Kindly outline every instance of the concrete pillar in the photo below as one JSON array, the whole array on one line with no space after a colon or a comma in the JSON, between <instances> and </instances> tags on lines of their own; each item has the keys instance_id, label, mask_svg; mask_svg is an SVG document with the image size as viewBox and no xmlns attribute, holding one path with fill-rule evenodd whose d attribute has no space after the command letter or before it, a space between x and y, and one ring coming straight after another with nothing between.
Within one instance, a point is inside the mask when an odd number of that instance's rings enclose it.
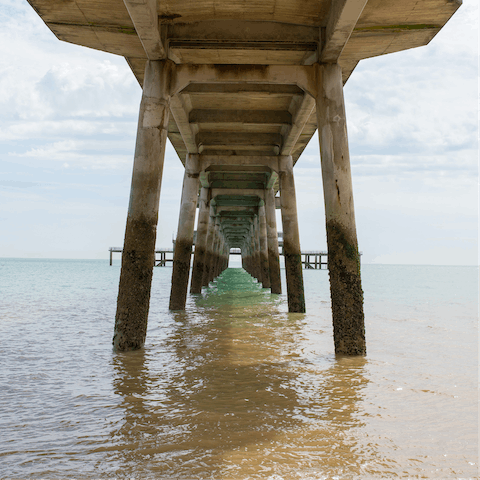
<instances>
[{"instance_id":1,"label":"concrete pillar","mask_svg":"<svg viewBox=\"0 0 480 480\"><path fill-rule=\"evenodd\" d=\"M255 217L253 217L251 226L250 230L251 230L250 246L251 252L251 274L254 278L258 280L259 276L258 269L257 257L256 242L255 221Z\"/></svg>"},{"instance_id":2,"label":"concrete pillar","mask_svg":"<svg viewBox=\"0 0 480 480\"><path fill-rule=\"evenodd\" d=\"M204 268L202 282L202 286L208 286L210 279L210 268L213 252L213 246L215 226L215 213L214 206L210 204L209 211L208 223L207 234L207 239L205 252L204 263Z\"/></svg>"},{"instance_id":3,"label":"concrete pillar","mask_svg":"<svg viewBox=\"0 0 480 480\"><path fill-rule=\"evenodd\" d=\"M254 228L255 253L255 259L256 277L259 283L263 283L262 271L261 266L260 243L260 227L259 216L258 213L255 217Z\"/></svg>"},{"instance_id":4,"label":"concrete pillar","mask_svg":"<svg viewBox=\"0 0 480 480\"><path fill-rule=\"evenodd\" d=\"M172 310L184 310L186 301L188 286L194 230L195 216L198 199L199 181L199 171L198 156L187 154L184 176L179 217L177 234L175 246L172 276L170 300L169 308Z\"/></svg>"},{"instance_id":5,"label":"concrete pillar","mask_svg":"<svg viewBox=\"0 0 480 480\"><path fill-rule=\"evenodd\" d=\"M254 230L254 217L251 220L248 238L247 237L248 256L249 272L252 277L256 279L257 275L255 261L255 253Z\"/></svg>"},{"instance_id":6,"label":"concrete pillar","mask_svg":"<svg viewBox=\"0 0 480 480\"><path fill-rule=\"evenodd\" d=\"M204 187L201 190L199 200L199 211L197 225L197 235L195 249L190 292L196 294L201 293L202 283L205 264L205 253L207 242L207 237L209 214L209 208L208 204L209 198L209 189Z\"/></svg>"},{"instance_id":7,"label":"concrete pillar","mask_svg":"<svg viewBox=\"0 0 480 480\"><path fill-rule=\"evenodd\" d=\"M317 117L321 157L322 174L325 205L329 271L335 348L336 354L351 355L362 355L366 353L363 301L363 291L361 286L360 263L356 230L349 154L341 67L337 65L318 65L318 96L316 100Z\"/></svg>"},{"instance_id":8,"label":"concrete pillar","mask_svg":"<svg viewBox=\"0 0 480 480\"><path fill-rule=\"evenodd\" d=\"M265 190L265 207L267 231L268 258L271 288L271 292L277 294L281 294L281 285L280 266L278 240L275 210L275 194L272 188Z\"/></svg>"},{"instance_id":9,"label":"concrete pillar","mask_svg":"<svg viewBox=\"0 0 480 480\"><path fill-rule=\"evenodd\" d=\"M223 272L225 268L224 263L225 265L225 253L226 247L225 238L222 232L221 237L221 248L219 258L218 275L219 275Z\"/></svg>"},{"instance_id":10,"label":"concrete pillar","mask_svg":"<svg viewBox=\"0 0 480 480\"><path fill-rule=\"evenodd\" d=\"M217 239L215 252L213 268L212 270L213 272L213 278L212 280L216 278L219 274L221 253L222 251L223 246L222 237L220 230L218 230L217 233Z\"/></svg>"},{"instance_id":11,"label":"concrete pillar","mask_svg":"<svg viewBox=\"0 0 480 480\"><path fill-rule=\"evenodd\" d=\"M215 266L215 261L217 253L218 232L217 229L217 217L215 216L211 219L213 223L213 232L212 237L211 246L209 250L210 254L209 256L208 275L208 280L207 285L214 280L215 276L214 268Z\"/></svg>"},{"instance_id":12,"label":"concrete pillar","mask_svg":"<svg viewBox=\"0 0 480 480\"><path fill-rule=\"evenodd\" d=\"M264 202L261 202L264 204L259 206L259 227L260 249L260 266L262 278L262 282L263 288L270 288L271 286L270 280L269 263L268 256L267 233L267 226L265 208Z\"/></svg>"},{"instance_id":13,"label":"concrete pillar","mask_svg":"<svg viewBox=\"0 0 480 480\"><path fill-rule=\"evenodd\" d=\"M292 156L287 156L281 162L279 175L280 185L281 210L283 229L283 250L285 263L287 286L287 295L289 312L305 312L305 303L303 277L299 236L297 210L295 189L293 173L293 165Z\"/></svg>"},{"instance_id":14,"label":"concrete pillar","mask_svg":"<svg viewBox=\"0 0 480 480\"><path fill-rule=\"evenodd\" d=\"M220 235L220 220L218 216L215 217L214 234L214 242L212 251L212 255L210 269L210 275L209 282L213 281L216 277L218 272L217 271L218 258L219 254L221 240Z\"/></svg>"},{"instance_id":15,"label":"concrete pillar","mask_svg":"<svg viewBox=\"0 0 480 480\"><path fill-rule=\"evenodd\" d=\"M242 267L250 274L250 265L249 254L250 256L249 249L249 245L250 241L248 233L245 239L242 248Z\"/></svg>"},{"instance_id":16,"label":"concrete pillar","mask_svg":"<svg viewBox=\"0 0 480 480\"><path fill-rule=\"evenodd\" d=\"M160 192L169 117L169 83L173 62L167 61L147 61L146 66L142 98L140 108L131 188L124 243L113 342L114 350L125 351L139 349L144 345L146 335L152 277L155 258L155 246Z\"/></svg>"}]
</instances>

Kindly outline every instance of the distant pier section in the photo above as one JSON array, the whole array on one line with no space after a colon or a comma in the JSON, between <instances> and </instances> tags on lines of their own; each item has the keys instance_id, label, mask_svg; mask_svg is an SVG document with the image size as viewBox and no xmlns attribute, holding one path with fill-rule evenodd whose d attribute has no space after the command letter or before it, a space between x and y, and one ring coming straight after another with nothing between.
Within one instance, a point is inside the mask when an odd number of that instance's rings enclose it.
<instances>
[{"instance_id":1,"label":"distant pier section","mask_svg":"<svg viewBox=\"0 0 480 480\"><path fill-rule=\"evenodd\" d=\"M301 253L302 259L302 263L305 269L319 269L326 270L328 265L327 258L327 251L306 251ZM154 266L159 267L167 266L168 263L173 265L174 257L174 247L168 248L160 248L155 250L155 257ZM109 256L110 266L112 266L113 260L113 253L118 253L122 254L123 250L122 247L109 247ZM229 253L232 255L241 255L241 248L231 248ZM194 254L194 246L192 249L192 254ZM282 250L278 254L283 255Z\"/></svg>"}]
</instances>

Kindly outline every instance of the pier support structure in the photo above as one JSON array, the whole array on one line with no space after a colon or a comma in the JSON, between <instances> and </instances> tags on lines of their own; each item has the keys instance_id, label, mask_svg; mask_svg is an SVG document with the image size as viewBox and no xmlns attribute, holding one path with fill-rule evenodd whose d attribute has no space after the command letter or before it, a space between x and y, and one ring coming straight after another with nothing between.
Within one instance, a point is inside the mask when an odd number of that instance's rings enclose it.
<instances>
[{"instance_id":1,"label":"pier support structure","mask_svg":"<svg viewBox=\"0 0 480 480\"><path fill-rule=\"evenodd\" d=\"M200 172L197 155L187 155L184 176L180 210L178 228L175 246L170 299L169 309L173 310L184 310L187 296L194 231L195 216L198 201L199 177Z\"/></svg>"},{"instance_id":2,"label":"pier support structure","mask_svg":"<svg viewBox=\"0 0 480 480\"><path fill-rule=\"evenodd\" d=\"M328 253L328 260L334 332L335 353L347 355L362 355L366 353L362 287L360 273L360 263L355 222L352 184L342 80L342 72L340 66L336 64L318 65L318 93L316 104L325 206Z\"/></svg>"},{"instance_id":3,"label":"pier support structure","mask_svg":"<svg viewBox=\"0 0 480 480\"><path fill-rule=\"evenodd\" d=\"M271 288L270 274L269 269L268 249L267 238L267 227L265 207L265 202L261 201L259 208L258 206L259 214L258 216L259 220L259 227L260 249L260 266L262 278L262 282L263 288Z\"/></svg>"},{"instance_id":4,"label":"pier support structure","mask_svg":"<svg viewBox=\"0 0 480 480\"><path fill-rule=\"evenodd\" d=\"M275 198L273 188L267 188L265 191L265 207L267 231L268 255L269 270L270 276L271 292L275 294L281 294L281 283L280 268L279 253L277 229L276 225L275 206Z\"/></svg>"},{"instance_id":5,"label":"pier support structure","mask_svg":"<svg viewBox=\"0 0 480 480\"><path fill-rule=\"evenodd\" d=\"M161 184L170 108L169 82L172 62L168 60L162 61L147 61L146 65L143 92L140 108L129 206L127 218L118 295L113 344L115 351L126 351L141 348L144 344L146 335L152 277L155 258L155 246Z\"/></svg>"},{"instance_id":6,"label":"pier support structure","mask_svg":"<svg viewBox=\"0 0 480 480\"><path fill-rule=\"evenodd\" d=\"M198 294L201 293L202 283L205 266L205 254L207 242L207 236L209 217L209 207L208 203L209 199L209 189L205 187L202 187L199 198L199 209L197 225L197 235L195 247L194 258L192 273L190 292L194 294Z\"/></svg>"},{"instance_id":7,"label":"pier support structure","mask_svg":"<svg viewBox=\"0 0 480 480\"><path fill-rule=\"evenodd\" d=\"M204 267L202 279L202 286L208 286L210 279L210 268L212 259L213 251L214 232L215 226L215 214L213 205L210 204L209 208L209 212L207 232L207 237L205 253L204 260Z\"/></svg>"},{"instance_id":8,"label":"pier support structure","mask_svg":"<svg viewBox=\"0 0 480 480\"><path fill-rule=\"evenodd\" d=\"M297 213L295 187L293 173L293 162L291 156L282 157L279 168L281 211L283 230L283 249L286 273L288 306L290 312L305 312L305 303L303 277Z\"/></svg>"}]
</instances>

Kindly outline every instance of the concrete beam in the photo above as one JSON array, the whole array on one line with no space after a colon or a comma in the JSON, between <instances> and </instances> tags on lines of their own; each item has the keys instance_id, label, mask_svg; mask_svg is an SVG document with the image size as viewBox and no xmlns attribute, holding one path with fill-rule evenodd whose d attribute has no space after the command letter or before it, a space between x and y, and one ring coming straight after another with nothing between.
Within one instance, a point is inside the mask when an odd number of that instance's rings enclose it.
<instances>
[{"instance_id":1,"label":"concrete beam","mask_svg":"<svg viewBox=\"0 0 480 480\"><path fill-rule=\"evenodd\" d=\"M278 179L278 174L274 171L273 170L266 184L265 189L269 189L273 188Z\"/></svg>"},{"instance_id":2,"label":"concrete beam","mask_svg":"<svg viewBox=\"0 0 480 480\"><path fill-rule=\"evenodd\" d=\"M238 206L231 205L227 206L216 206L216 213L220 215L227 213L231 213L236 215L240 215L242 214L247 216L256 215L258 212L258 207L248 206Z\"/></svg>"},{"instance_id":3,"label":"concrete beam","mask_svg":"<svg viewBox=\"0 0 480 480\"><path fill-rule=\"evenodd\" d=\"M247 189L215 188L211 188L211 195L212 199L219 195L238 196L257 196L260 200L264 200L264 189Z\"/></svg>"},{"instance_id":4,"label":"concrete beam","mask_svg":"<svg viewBox=\"0 0 480 480\"><path fill-rule=\"evenodd\" d=\"M198 149L195 137L195 133L189 121L188 110L186 106L182 100L181 96L173 96L171 100L170 106L172 114L174 118L188 153L193 154L198 153Z\"/></svg>"},{"instance_id":5,"label":"concrete beam","mask_svg":"<svg viewBox=\"0 0 480 480\"><path fill-rule=\"evenodd\" d=\"M200 158L202 169L206 170L212 166L234 165L239 166L265 166L276 172L279 172L279 162L284 156L270 155L258 155L254 156L240 155L230 157L226 157L222 155L211 155L201 154Z\"/></svg>"},{"instance_id":6,"label":"concrete beam","mask_svg":"<svg viewBox=\"0 0 480 480\"><path fill-rule=\"evenodd\" d=\"M259 43L275 43L280 45L287 43L301 46L304 50L311 46L316 46L319 39L319 31L317 27L262 21L249 21L237 19L233 20L212 20L193 23L173 24L168 27L168 38L171 44L176 45L175 41L188 40L190 45L195 41L203 43L213 41L217 43L220 48L224 42L248 43L252 42Z\"/></svg>"},{"instance_id":7,"label":"concrete beam","mask_svg":"<svg viewBox=\"0 0 480 480\"><path fill-rule=\"evenodd\" d=\"M332 0L325 32L325 42L320 57L321 63L336 63L350 37L361 14L368 0Z\"/></svg>"},{"instance_id":8,"label":"concrete beam","mask_svg":"<svg viewBox=\"0 0 480 480\"><path fill-rule=\"evenodd\" d=\"M266 124L282 126L283 125L292 125L292 115L286 111L260 110L223 110L201 109L196 109L189 112L189 123L228 123L251 124Z\"/></svg>"},{"instance_id":9,"label":"concrete beam","mask_svg":"<svg viewBox=\"0 0 480 480\"><path fill-rule=\"evenodd\" d=\"M234 132L201 132L196 135L196 142L200 149L212 146L216 147L221 146L237 146L255 147L262 145L269 145L279 147L282 145L282 137L280 134L270 133L256 133Z\"/></svg>"},{"instance_id":10,"label":"concrete beam","mask_svg":"<svg viewBox=\"0 0 480 480\"><path fill-rule=\"evenodd\" d=\"M182 90L181 94L207 95L218 94L216 95L225 94L245 95L247 97L252 95L272 95L289 97L293 95L303 95L303 90L296 85L270 84L258 84L244 83L240 84L218 83L191 83Z\"/></svg>"},{"instance_id":11,"label":"concrete beam","mask_svg":"<svg viewBox=\"0 0 480 480\"><path fill-rule=\"evenodd\" d=\"M284 139L281 151L281 155L291 155L296 144L302 132L310 118L315 108L315 99L308 94L304 94L302 99L296 110L293 121L293 123L284 134Z\"/></svg>"},{"instance_id":12,"label":"concrete beam","mask_svg":"<svg viewBox=\"0 0 480 480\"><path fill-rule=\"evenodd\" d=\"M157 0L124 0L125 6L134 25L138 36L141 42L147 57L150 60L160 60L166 58L166 52L161 39L158 25L157 4Z\"/></svg>"},{"instance_id":13,"label":"concrete beam","mask_svg":"<svg viewBox=\"0 0 480 480\"><path fill-rule=\"evenodd\" d=\"M229 64L225 65L205 64L200 65L182 64L176 66L176 74L172 82L171 89L172 95L178 94L191 83L232 84L258 83L263 84L295 85L316 98L316 86L314 65L305 66L297 65L257 65Z\"/></svg>"},{"instance_id":14,"label":"concrete beam","mask_svg":"<svg viewBox=\"0 0 480 480\"><path fill-rule=\"evenodd\" d=\"M209 172L202 171L199 176L200 183L202 187L207 188L211 187L210 186L209 177Z\"/></svg>"}]
</instances>

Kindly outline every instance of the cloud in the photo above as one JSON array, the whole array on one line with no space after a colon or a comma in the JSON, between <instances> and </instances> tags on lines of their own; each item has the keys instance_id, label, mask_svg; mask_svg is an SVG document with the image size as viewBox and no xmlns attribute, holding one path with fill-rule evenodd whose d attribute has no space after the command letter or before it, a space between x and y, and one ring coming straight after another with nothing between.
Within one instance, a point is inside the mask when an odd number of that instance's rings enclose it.
<instances>
[{"instance_id":1,"label":"cloud","mask_svg":"<svg viewBox=\"0 0 480 480\"><path fill-rule=\"evenodd\" d=\"M0 142L1 177L2 231L10 232L2 245L3 254L28 255L35 237L35 248L48 256L106 257L108 245L121 244L123 237L141 90L123 58L58 41L27 2L0 0ZM345 88L346 105L358 232L365 263L373 260L392 263L438 262L469 263L477 261L471 245L476 243L475 225L478 213L477 160L477 59L478 1L465 0L464 4L428 46L362 61L355 70ZM295 167L295 175L302 247L314 250L326 247L318 138L315 134ZM157 245L168 246L177 227L183 168L172 147L167 145L161 196Z\"/></svg>"},{"instance_id":2,"label":"cloud","mask_svg":"<svg viewBox=\"0 0 480 480\"><path fill-rule=\"evenodd\" d=\"M355 155L375 154L379 155L406 154L414 156L436 156L457 151L471 162L476 162L478 121L477 106L477 80L478 28L476 24L478 17L478 6L476 2L466 2L428 46L375 58L364 60L357 66L345 89L350 147Z\"/></svg>"}]
</instances>

